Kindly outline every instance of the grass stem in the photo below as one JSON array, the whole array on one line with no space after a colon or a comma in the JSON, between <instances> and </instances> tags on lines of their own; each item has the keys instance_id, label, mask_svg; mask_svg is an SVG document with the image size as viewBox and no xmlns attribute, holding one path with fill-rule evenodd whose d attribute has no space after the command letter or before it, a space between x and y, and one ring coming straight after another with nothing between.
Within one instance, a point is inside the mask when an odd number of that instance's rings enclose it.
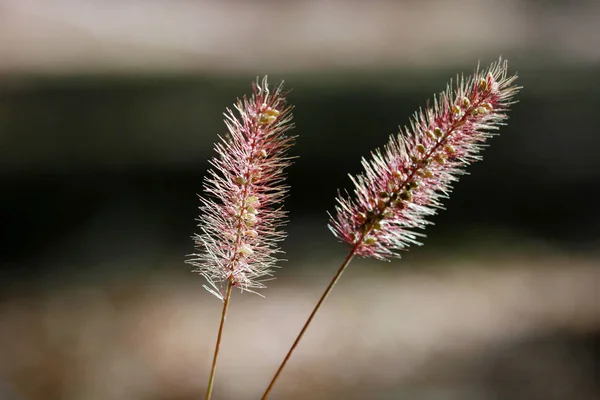
<instances>
[{"instance_id":1,"label":"grass stem","mask_svg":"<svg viewBox=\"0 0 600 400\"><path fill-rule=\"evenodd\" d=\"M347 267L349 265L362 241L362 236L353 247L323 293L304 325L275 374L265 392L261 398L261 400L265 400L268 396L295 349L299 343L312 321L318 311Z\"/></svg>"},{"instance_id":2,"label":"grass stem","mask_svg":"<svg viewBox=\"0 0 600 400\"><path fill-rule=\"evenodd\" d=\"M212 393L215 375L216 370L216 366L220 348L222 337L224 325L226 319L233 284L229 281L223 303L223 308L221 318L214 354L208 386L206 394L206 400L210 400Z\"/></svg>"}]
</instances>

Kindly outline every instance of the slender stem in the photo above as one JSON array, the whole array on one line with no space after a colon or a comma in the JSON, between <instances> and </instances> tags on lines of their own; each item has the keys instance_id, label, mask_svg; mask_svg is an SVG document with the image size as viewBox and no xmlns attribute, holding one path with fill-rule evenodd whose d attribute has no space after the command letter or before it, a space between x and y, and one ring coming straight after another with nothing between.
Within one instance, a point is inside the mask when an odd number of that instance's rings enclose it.
<instances>
[{"instance_id":1,"label":"slender stem","mask_svg":"<svg viewBox=\"0 0 600 400\"><path fill-rule=\"evenodd\" d=\"M216 370L216 366L221 342L223 330L229 305L229 301L231 296L232 286L233 286L230 280L228 283L226 294L224 298L223 308L222 313L214 354L210 376L206 396L206 400L210 400L212 393L215 375Z\"/></svg>"},{"instance_id":2,"label":"slender stem","mask_svg":"<svg viewBox=\"0 0 600 400\"><path fill-rule=\"evenodd\" d=\"M346 268L354 257L358 248L362 241L362 236L353 247L325 290L313 310L288 352L271 381L268 387L260 400L266 400L279 376L286 365L291 356L317 312L328 296Z\"/></svg>"}]
</instances>

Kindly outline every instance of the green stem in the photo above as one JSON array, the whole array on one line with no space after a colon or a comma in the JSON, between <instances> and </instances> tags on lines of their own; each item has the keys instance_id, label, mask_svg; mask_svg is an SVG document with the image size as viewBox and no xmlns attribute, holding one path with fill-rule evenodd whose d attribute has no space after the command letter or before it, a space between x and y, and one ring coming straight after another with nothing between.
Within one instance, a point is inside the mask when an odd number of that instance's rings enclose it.
<instances>
[{"instance_id":1,"label":"green stem","mask_svg":"<svg viewBox=\"0 0 600 400\"><path fill-rule=\"evenodd\" d=\"M232 285L231 280L228 283L226 294L224 298L223 309L215 348L211 371L207 390L206 395L206 400L210 400L212 393L215 375L217 362L222 336L225 321L228 309L230 297L231 297Z\"/></svg>"},{"instance_id":2,"label":"green stem","mask_svg":"<svg viewBox=\"0 0 600 400\"><path fill-rule=\"evenodd\" d=\"M355 255L358 248L362 242L362 236L353 247L327 287L308 318L305 324L298 335L278 369L261 399L261 400L265 400L268 396L295 349L312 321L317 312L326 299L341 276Z\"/></svg>"}]
</instances>

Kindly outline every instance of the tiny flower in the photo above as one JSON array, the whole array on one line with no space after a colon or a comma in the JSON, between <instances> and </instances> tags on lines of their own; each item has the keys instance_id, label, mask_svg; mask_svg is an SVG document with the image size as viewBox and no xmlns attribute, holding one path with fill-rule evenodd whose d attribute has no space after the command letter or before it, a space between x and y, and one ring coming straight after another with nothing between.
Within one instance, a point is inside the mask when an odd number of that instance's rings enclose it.
<instances>
[{"instance_id":1,"label":"tiny flower","mask_svg":"<svg viewBox=\"0 0 600 400\"><path fill-rule=\"evenodd\" d=\"M507 76L507 62L500 60L484 71L476 70L474 76L469 78L460 77L454 90L449 86L433 103L414 115L409 128L392 137L384 148L374 151L370 160L362 159L363 173L351 178L354 184L354 196L339 195L337 199L336 216L331 218L329 227L337 238L353 246L355 254L384 260L393 257L400 257L400 251L412 244L419 244L418 237L423 235L419 231L429 223L427 219L442 207L440 200L448 196L452 184L470 163L480 159L479 153L484 143L507 118L506 113L520 87L514 85L517 75Z\"/></svg>"},{"instance_id":2,"label":"tiny flower","mask_svg":"<svg viewBox=\"0 0 600 400\"><path fill-rule=\"evenodd\" d=\"M286 195L287 188L284 184L284 171L292 162L287 153L295 138L287 135L292 126L291 107L287 106L281 85L271 92L266 79L253 85L253 96L239 100L235 106L237 114L228 109L224 117L229 134L221 138L215 147L217 155L211 160L212 167L204 181L204 192L206 197L200 197L201 202L199 222L201 233L194 236L197 252L187 262L195 267L194 271L204 276L209 283L208 290L222 299L221 286L228 281L232 286L248 291L263 288L262 279L272 274L272 269L278 260L276 256L280 251L278 244L286 235L280 229L285 223L286 212L281 209L281 204Z\"/></svg>"}]
</instances>

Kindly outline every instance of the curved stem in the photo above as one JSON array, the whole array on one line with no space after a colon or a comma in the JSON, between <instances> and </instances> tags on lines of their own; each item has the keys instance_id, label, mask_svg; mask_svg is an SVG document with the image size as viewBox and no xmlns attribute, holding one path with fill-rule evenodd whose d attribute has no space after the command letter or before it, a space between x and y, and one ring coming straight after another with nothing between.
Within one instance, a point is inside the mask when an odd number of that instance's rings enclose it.
<instances>
[{"instance_id":1,"label":"curved stem","mask_svg":"<svg viewBox=\"0 0 600 400\"><path fill-rule=\"evenodd\" d=\"M261 398L261 400L266 400L279 376L286 365L291 356L317 312L326 299L341 276L355 255L358 248L362 241L362 236L353 247L327 287L311 313L303 327L298 335L278 369L265 392Z\"/></svg>"},{"instance_id":2,"label":"curved stem","mask_svg":"<svg viewBox=\"0 0 600 400\"><path fill-rule=\"evenodd\" d=\"M228 283L226 294L224 298L223 309L215 348L211 371L206 396L206 400L210 400L212 393L215 375L217 362L222 336L225 321L228 309L230 297L231 297L232 285L231 280Z\"/></svg>"}]
</instances>

